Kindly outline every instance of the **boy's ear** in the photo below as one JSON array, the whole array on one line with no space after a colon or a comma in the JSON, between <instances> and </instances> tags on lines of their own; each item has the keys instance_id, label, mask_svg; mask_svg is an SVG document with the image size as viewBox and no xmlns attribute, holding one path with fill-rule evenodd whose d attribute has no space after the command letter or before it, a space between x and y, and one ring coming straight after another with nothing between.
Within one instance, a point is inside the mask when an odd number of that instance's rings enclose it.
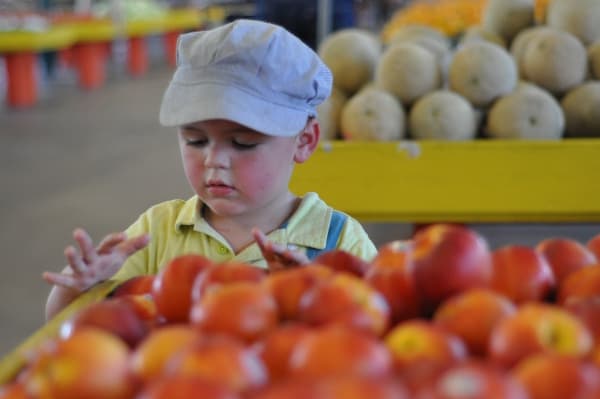
<instances>
[{"instance_id":1,"label":"boy's ear","mask_svg":"<svg viewBox=\"0 0 600 399\"><path fill-rule=\"evenodd\" d=\"M294 156L294 161L297 163L303 163L308 159L317 148L320 136L320 127L316 117L309 119L303 131L297 136L297 143L296 152Z\"/></svg>"}]
</instances>

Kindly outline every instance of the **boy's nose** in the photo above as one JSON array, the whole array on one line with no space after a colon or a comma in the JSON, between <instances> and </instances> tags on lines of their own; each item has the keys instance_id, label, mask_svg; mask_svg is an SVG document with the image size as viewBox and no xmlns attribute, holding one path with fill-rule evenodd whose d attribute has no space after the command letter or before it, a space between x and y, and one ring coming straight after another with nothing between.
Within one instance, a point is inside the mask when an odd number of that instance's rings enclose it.
<instances>
[{"instance_id":1,"label":"boy's nose","mask_svg":"<svg viewBox=\"0 0 600 399\"><path fill-rule=\"evenodd\" d=\"M228 166L229 162L229 157L226 150L222 149L217 146L209 146L206 150L205 162L205 166L211 168L223 168Z\"/></svg>"}]
</instances>

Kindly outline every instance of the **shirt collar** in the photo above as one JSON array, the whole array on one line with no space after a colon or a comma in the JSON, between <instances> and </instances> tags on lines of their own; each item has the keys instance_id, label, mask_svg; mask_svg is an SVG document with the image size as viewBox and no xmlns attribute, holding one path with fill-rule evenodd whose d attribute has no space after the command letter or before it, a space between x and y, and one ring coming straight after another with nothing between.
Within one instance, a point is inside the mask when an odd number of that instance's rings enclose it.
<instances>
[{"instance_id":1,"label":"shirt collar","mask_svg":"<svg viewBox=\"0 0 600 399\"><path fill-rule=\"evenodd\" d=\"M298 208L292 215L287 222L285 228L275 230L268 235L274 242L286 245L291 244L302 247L310 247L318 249L323 249L326 245L327 234L331 217L332 210L322 201L316 193L307 193L303 198ZM218 234L204 219L199 211L202 205L198 197L194 196L186 201L178 215L175 222L175 230L180 231L185 227L193 226L195 230L206 232L209 227L213 234Z\"/></svg>"}]
</instances>

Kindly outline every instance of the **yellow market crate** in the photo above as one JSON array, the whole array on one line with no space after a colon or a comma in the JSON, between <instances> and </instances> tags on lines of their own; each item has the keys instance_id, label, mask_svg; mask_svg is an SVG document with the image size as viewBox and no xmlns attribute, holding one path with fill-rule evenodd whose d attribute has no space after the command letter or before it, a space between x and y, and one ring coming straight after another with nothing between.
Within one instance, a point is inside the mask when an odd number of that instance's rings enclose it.
<instances>
[{"instance_id":1,"label":"yellow market crate","mask_svg":"<svg viewBox=\"0 0 600 399\"><path fill-rule=\"evenodd\" d=\"M292 180L292 189L296 192L316 191L329 204L354 216L362 221L377 222L416 222L423 223L440 221L473 222L600 222L600 185L597 180L600 169L600 139L565 139L556 141L507 141L477 140L462 142L421 141L409 142L355 142L345 141L323 142L309 161L297 167Z\"/></svg>"}]
</instances>

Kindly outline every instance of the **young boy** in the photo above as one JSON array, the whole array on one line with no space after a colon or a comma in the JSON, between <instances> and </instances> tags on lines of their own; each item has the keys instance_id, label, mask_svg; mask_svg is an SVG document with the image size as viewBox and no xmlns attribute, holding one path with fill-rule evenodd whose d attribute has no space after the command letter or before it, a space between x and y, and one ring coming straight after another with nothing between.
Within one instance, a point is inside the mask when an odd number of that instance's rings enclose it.
<instances>
[{"instance_id":1,"label":"young boy","mask_svg":"<svg viewBox=\"0 0 600 399\"><path fill-rule=\"evenodd\" d=\"M332 74L312 49L282 27L258 21L239 20L212 30L188 33L180 37L177 49L178 66L163 98L160 111L160 121L163 125L177 127L183 166L188 181L196 195L187 201L174 200L155 205L144 213L125 232L108 235L96 248L85 230L76 229L73 234L80 251L71 246L64 249L68 264L63 273L44 273L44 279L54 285L46 306L46 317L50 318L83 292L98 283L108 279L123 281L137 275L156 274L171 258L188 253L201 254L217 262L234 260L265 267L274 262L292 265L306 263L321 251L339 248L368 260L375 255L376 249L360 224L352 218L327 206L314 192L300 198L289 191L288 185L295 164L305 162L316 149L319 138L319 128L316 118L316 107L330 95Z\"/></svg>"}]
</instances>

